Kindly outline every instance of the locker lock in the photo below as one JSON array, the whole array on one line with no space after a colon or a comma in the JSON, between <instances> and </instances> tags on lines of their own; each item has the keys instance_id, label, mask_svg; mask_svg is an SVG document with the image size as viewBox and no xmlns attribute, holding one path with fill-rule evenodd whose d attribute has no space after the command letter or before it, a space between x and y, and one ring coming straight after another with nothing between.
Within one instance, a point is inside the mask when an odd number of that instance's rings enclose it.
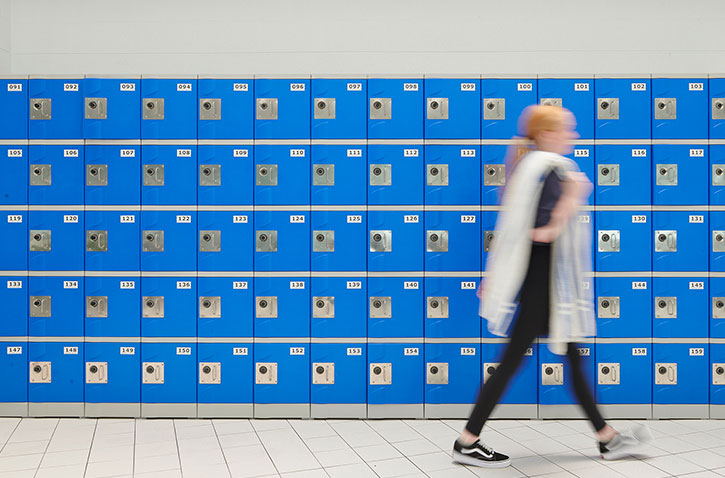
<instances>
[{"instance_id":1,"label":"locker lock","mask_svg":"<svg viewBox=\"0 0 725 478\"><path fill-rule=\"evenodd\" d=\"M86 296L86 317L93 318L107 318L108 314L108 296Z\"/></svg>"},{"instance_id":2,"label":"locker lock","mask_svg":"<svg viewBox=\"0 0 725 478\"><path fill-rule=\"evenodd\" d=\"M427 252L448 252L448 231L442 230L428 230L427 233Z\"/></svg>"},{"instance_id":3,"label":"locker lock","mask_svg":"<svg viewBox=\"0 0 725 478\"><path fill-rule=\"evenodd\" d=\"M655 252L677 252L677 230L656 230L655 233Z\"/></svg>"},{"instance_id":4,"label":"locker lock","mask_svg":"<svg viewBox=\"0 0 725 478\"><path fill-rule=\"evenodd\" d=\"M52 103L52 99L48 98L32 98L30 101L30 120L50 120L52 116L51 117Z\"/></svg>"},{"instance_id":5,"label":"locker lock","mask_svg":"<svg viewBox=\"0 0 725 478\"><path fill-rule=\"evenodd\" d=\"M164 252L164 230L147 230L143 232L143 237L142 252Z\"/></svg>"},{"instance_id":6,"label":"locker lock","mask_svg":"<svg viewBox=\"0 0 725 478\"><path fill-rule=\"evenodd\" d=\"M370 385L388 385L392 384L392 363L370 363Z\"/></svg>"},{"instance_id":7,"label":"locker lock","mask_svg":"<svg viewBox=\"0 0 725 478\"><path fill-rule=\"evenodd\" d=\"M334 363L313 363L313 369L314 373L312 379L313 384L321 384L332 385L335 383L334 376Z\"/></svg>"},{"instance_id":8,"label":"locker lock","mask_svg":"<svg viewBox=\"0 0 725 478\"><path fill-rule=\"evenodd\" d=\"M713 240L713 252L725 252L725 230L715 230L712 232Z\"/></svg>"},{"instance_id":9,"label":"locker lock","mask_svg":"<svg viewBox=\"0 0 725 478\"><path fill-rule=\"evenodd\" d=\"M277 384L277 371L278 363L256 363L256 378L255 380L257 384Z\"/></svg>"},{"instance_id":10,"label":"locker lock","mask_svg":"<svg viewBox=\"0 0 725 478\"><path fill-rule=\"evenodd\" d=\"M428 363L427 384L444 385L448 385L448 363Z\"/></svg>"},{"instance_id":11,"label":"locker lock","mask_svg":"<svg viewBox=\"0 0 725 478\"><path fill-rule=\"evenodd\" d=\"M30 296L30 317L51 317L52 305L52 296Z\"/></svg>"},{"instance_id":12,"label":"locker lock","mask_svg":"<svg viewBox=\"0 0 725 478\"><path fill-rule=\"evenodd\" d=\"M427 98L427 119L432 120L447 120L449 117L449 98Z\"/></svg>"},{"instance_id":13,"label":"locker lock","mask_svg":"<svg viewBox=\"0 0 725 478\"><path fill-rule=\"evenodd\" d=\"M484 186L505 186L506 176L505 165L493 164L485 164L484 167L485 172L484 181Z\"/></svg>"},{"instance_id":14,"label":"locker lock","mask_svg":"<svg viewBox=\"0 0 725 478\"><path fill-rule=\"evenodd\" d=\"M657 168L658 174L656 183L660 186L676 186L678 183L678 164L657 164Z\"/></svg>"},{"instance_id":15,"label":"locker lock","mask_svg":"<svg viewBox=\"0 0 725 478\"><path fill-rule=\"evenodd\" d=\"M317 296L313 298L314 307L313 310L313 318L335 318L335 300L334 296Z\"/></svg>"},{"instance_id":16,"label":"locker lock","mask_svg":"<svg viewBox=\"0 0 725 478\"><path fill-rule=\"evenodd\" d=\"M30 164L31 174L29 182L30 186L48 186L52 185L52 164Z\"/></svg>"},{"instance_id":17,"label":"locker lock","mask_svg":"<svg viewBox=\"0 0 725 478\"><path fill-rule=\"evenodd\" d=\"M544 363L542 366L542 385L563 385L564 381L563 374L563 364L559 363L553 364L548 364Z\"/></svg>"},{"instance_id":18,"label":"locker lock","mask_svg":"<svg viewBox=\"0 0 725 478\"><path fill-rule=\"evenodd\" d=\"M51 230L30 230L30 242L29 246L30 251L51 251Z\"/></svg>"},{"instance_id":19,"label":"locker lock","mask_svg":"<svg viewBox=\"0 0 725 478\"><path fill-rule=\"evenodd\" d=\"M427 164L427 185L432 186L448 186L449 182L448 177L449 166L446 164Z\"/></svg>"},{"instance_id":20,"label":"locker lock","mask_svg":"<svg viewBox=\"0 0 725 478\"><path fill-rule=\"evenodd\" d=\"M257 98L256 103L256 120L278 120L278 98Z\"/></svg>"},{"instance_id":21,"label":"locker lock","mask_svg":"<svg viewBox=\"0 0 725 478\"><path fill-rule=\"evenodd\" d=\"M86 378L86 383L91 384L103 384L108 383L108 366L107 362L87 362L86 365L87 369Z\"/></svg>"},{"instance_id":22,"label":"locker lock","mask_svg":"<svg viewBox=\"0 0 725 478\"><path fill-rule=\"evenodd\" d=\"M209 363L199 363L199 384L221 384L221 362Z\"/></svg>"},{"instance_id":23,"label":"locker lock","mask_svg":"<svg viewBox=\"0 0 725 478\"><path fill-rule=\"evenodd\" d=\"M498 367L501 364L497 363L484 363L484 378L483 376L484 383L486 383L496 371Z\"/></svg>"},{"instance_id":24,"label":"locker lock","mask_svg":"<svg viewBox=\"0 0 725 478\"><path fill-rule=\"evenodd\" d=\"M221 186L221 164L201 164L200 167L200 173L199 186Z\"/></svg>"},{"instance_id":25,"label":"locker lock","mask_svg":"<svg viewBox=\"0 0 725 478\"><path fill-rule=\"evenodd\" d=\"M712 120L720 120L725 119L725 98L712 98Z\"/></svg>"},{"instance_id":26,"label":"locker lock","mask_svg":"<svg viewBox=\"0 0 725 478\"><path fill-rule=\"evenodd\" d=\"M145 384L164 384L164 362L144 362L142 365L143 374L142 381Z\"/></svg>"},{"instance_id":27,"label":"locker lock","mask_svg":"<svg viewBox=\"0 0 725 478\"><path fill-rule=\"evenodd\" d=\"M278 186L278 165L274 164L257 164L256 186Z\"/></svg>"},{"instance_id":28,"label":"locker lock","mask_svg":"<svg viewBox=\"0 0 725 478\"><path fill-rule=\"evenodd\" d=\"M256 298L256 318L278 318L278 307L277 309L278 298L275 296L261 296Z\"/></svg>"},{"instance_id":29,"label":"locker lock","mask_svg":"<svg viewBox=\"0 0 725 478\"><path fill-rule=\"evenodd\" d=\"M713 363L713 385L725 385L725 364L721 363Z\"/></svg>"},{"instance_id":30,"label":"locker lock","mask_svg":"<svg viewBox=\"0 0 725 478\"><path fill-rule=\"evenodd\" d=\"M334 230L319 230L317 231L313 231L314 236L313 247L313 252L335 252L335 244L334 240L335 234Z\"/></svg>"},{"instance_id":31,"label":"locker lock","mask_svg":"<svg viewBox=\"0 0 725 478\"><path fill-rule=\"evenodd\" d=\"M143 120L164 120L164 98L144 98L143 103L143 112L142 114Z\"/></svg>"},{"instance_id":32,"label":"locker lock","mask_svg":"<svg viewBox=\"0 0 725 478\"><path fill-rule=\"evenodd\" d=\"M655 119L667 120L671 120L676 119L676 98L654 98L655 106Z\"/></svg>"},{"instance_id":33,"label":"locker lock","mask_svg":"<svg viewBox=\"0 0 725 478\"><path fill-rule=\"evenodd\" d=\"M725 297L712 297L712 314L714 319L725 319Z\"/></svg>"},{"instance_id":34,"label":"locker lock","mask_svg":"<svg viewBox=\"0 0 725 478\"><path fill-rule=\"evenodd\" d=\"M608 296L610 297L599 297L598 318L620 318L620 297Z\"/></svg>"},{"instance_id":35,"label":"locker lock","mask_svg":"<svg viewBox=\"0 0 725 478\"><path fill-rule=\"evenodd\" d=\"M199 318L221 318L221 296L203 296L199 298Z\"/></svg>"},{"instance_id":36,"label":"locker lock","mask_svg":"<svg viewBox=\"0 0 725 478\"><path fill-rule=\"evenodd\" d=\"M256 252L277 252L277 230L261 230L256 232Z\"/></svg>"},{"instance_id":37,"label":"locker lock","mask_svg":"<svg viewBox=\"0 0 725 478\"><path fill-rule=\"evenodd\" d=\"M602 120L619 120L619 98L597 98L597 119Z\"/></svg>"},{"instance_id":38,"label":"locker lock","mask_svg":"<svg viewBox=\"0 0 725 478\"><path fill-rule=\"evenodd\" d=\"M108 186L108 177L107 172L108 166L104 164L90 164L86 166L86 186Z\"/></svg>"},{"instance_id":39,"label":"locker lock","mask_svg":"<svg viewBox=\"0 0 725 478\"><path fill-rule=\"evenodd\" d=\"M492 246L492 244L495 238L495 231L484 231L484 252L489 252Z\"/></svg>"},{"instance_id":40,"label":"locker lock","mask_svg":"<svg viewBox=\"0 0 725 478\"><path fill-rule=\"evenodd\" d=\"M392 248L392 230L370 230L370 252L391 252Z\"/></svg>"},{"instance_id":41,"label":"locker lock","mask_svg":"<svg viewBox=\"0 0 725 478\"><path fill-rule=\"evenodd\" d=\"M85 113L85 119L94 119L103 120L107 119L107 98L86 98Z\"/></svg>"},{"instance_id":42,"label":"locker lock","mask_svg":"<svg viewBox=\"0 0 725 478\"><path fill-rule=\"evenodd\" d=\"M336 98L314 98L314 119L335 119L336 115L335 107L336 105Z\"/></svg>"},{"instance_id":43,"label":"locker lock","mask_svg":"<svg viewBox=\"0 0 725 478\"><path fill-rule=\"evenodd\" d=\"M199 248L200 252L221 252L221 230L199 230L200 239Z\"/></svg>"},{"instance_id":44,"label":"locker lock","mask_svg":"<svg viewBox=\"0 0 725 478\"><path fill-rule=\"evenodd\" d=\"M655 366L656 375L655 378L655 384L660 385L677 385L677 363L656 363Z\"/></svg>"},{"instance_id":45,"label":"locker lock","mask_svg":"<svg viewBox=\"0 0 725 478\"><path fill-rule=\"evenodd\" d=\"M427 318L449 318L449 297L428 297Z\"/></svg>"},{"instance_id":46,"label":"locker lock","mask_svg":"<svg viewBox=\"0 0 725 478\"><path fill-rule=\"evenodd\" d=\"M619 179L619 164L600 164L598 167L598 185L605 186L617 186L620 184Z\"/></svg>"},{"instance_id":47,"label":"locker lock","mask_svg":"<svg viewBox=\"0 0 725 478\"><path fill-rule=\"evenodd\" d=\"M104 230L89 230L86 235L87 239L86 243L86 247L87 251L92 252L106 252L108 249L108 231Z\"/></svg>"},{"instance_id":48,"label":"locker lock","mask_svg":"<svg viewBox=\"0 0 725 478\"><path fill-rule=\"evenodd\" d=\"M164 318L164 305L165 301L163 296L145 296L143 298L142 317L147 318Z\"/></svg>"},{"instance_id":49,"label":"locker lock","mask_svg":"<svg viewBox=\"0 0 725 478\"><path fill-rule=\"evenodd\" d=\"M165 166L162 164L144 164L143 186L164 186L165 180Z\"/></svg>"},{"instance_id":50,"label":"locker lock","mask_svg":"<svg viewBox=\"0 0 725 478\"><path fill-rule=\"evenodd\" d=\"M655 297L657 307L655 311L655 318L662 318L666 319L677 318L677 297Z\"/></svg>"},{"instance_id":51,"label":"locker lock","mask_svg":"<svg viewBox=\"0 0 725 478\"><path fill-rule=\"evenodd\" d=\"M314 164L313 167L314 174L313 175L313 185L318 186L335 186L335 164Z\"/></svg>"},{"instance_id":52,"label":"locker lock","mask_svg":"<svg viewBox=\"0 0 725 478\"><path fill-rule=\"evenodd\" d=\"M221 120L221 98L202 98L198 101L200 102L199 115L199 120Z\"/></svg>"},{"instance_id":53,"label":"locker lock","mask_svg":"<svg viewBox=\"0 0 725 478\"><path fill-rule=\"evenodd\" d=\"M603 385L620 385L620 363L601 363L597 366L599 367L598 378L598 384Z\"/></svg>"},{"instance_id":54,"label":"locker lock","mask_svg":"<svg viewBox=\"0 0 725 478\"><path fill-rule=\"evenodd\" d=\"M725 164L712 164L712 186L725 186Z\"/></svg>"},{"instance_id":55,"label":"locker lock","mask_svg":"<svg viewBox=\"0 0 725 478\"><path fill-rule=\"evenodd\" d=\"M42 362L29 362L30 370L30 383L51 383L52 376L51 369L51 362L47 361Z\"/></svg>"},{"instance_id":56,"label":"locker lock","mask_svg":"<svg viewBox=\"0 0 725 478\"><path fill-rule=\"evenodd\" d=\"M370 297L370 318L392 318L392 308L391 306L392 302L391 297Z\"/></svg>"},{"instance_id":57,"label":"locker lock","mask_svg":"<svg viewBox=\"0 0 725 478\"><path fill-rule=\"evenodd\" d=\"M483 120L505 120L505 98L484 98L484 103Z\"/></svg>"},{"instance_id":58,"label":"locker lock","mask_svg":"<svg viewBox=\"0 0 725 478\"><path fill-rule=\"evenodd\" d=\"M370 98L370 120L388 120L392 118L392 98Z\"/></svg>"},{"instance_id":59,"label":"locker lock","mask_svg":"<svg viewBox=\"0 0 725 478\"><path fill-rule=\"evenodd\" d=\"M370 164L370 186L388 186L392 185L392 164Z\"/></svg>"},{"instance_id":60,"label":"locker lock","mask_svg":"<svg viewBox=\"0 0 725 478\"><path fill-rule=\"evenodd\" d=\"M620 252L620 231L616 230L602 230L598 232L599 239L598 244L598 252Z\"/></svg>"}]
</instances>

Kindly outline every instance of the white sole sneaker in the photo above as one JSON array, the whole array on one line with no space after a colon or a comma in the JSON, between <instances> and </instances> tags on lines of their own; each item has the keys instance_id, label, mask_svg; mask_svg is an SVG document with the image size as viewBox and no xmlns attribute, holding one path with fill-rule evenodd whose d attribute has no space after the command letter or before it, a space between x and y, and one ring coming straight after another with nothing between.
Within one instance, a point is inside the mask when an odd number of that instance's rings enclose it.
<instances>
[{"instance_id":1,"label":"white sole sneaker","mask_svg":"<svg viewBox=\"0 0 725 478\"><path fill-rule=\"evenodd\" d=\"M489 462L479 459L474 458L456 451L454 450L451 454L452 458L454 462L466 465L470 465L479 467L484 468L503 468L507 467L511 465L511 459L507 458L506 460L494 461Z\"/></svg>"}]
</instances>

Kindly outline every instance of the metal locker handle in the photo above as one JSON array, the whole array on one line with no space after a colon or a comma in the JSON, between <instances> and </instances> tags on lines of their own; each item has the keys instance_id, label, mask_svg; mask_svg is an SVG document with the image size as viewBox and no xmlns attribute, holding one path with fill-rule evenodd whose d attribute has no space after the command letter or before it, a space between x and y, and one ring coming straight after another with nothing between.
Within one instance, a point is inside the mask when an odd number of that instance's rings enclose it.
<instances>
[{"instance_id":1,"label":"metal locker handle","mask_svg":"<svg viewBox=\"0 0 725 478\"><path fill-rule=\"evenodd\" d=\"M616 382L617 380L617 367L611 367L611 370L612 382Z\"/></svg>"},{"instance_id":2,"label":"metal locker handle","mask_svg":"<svg viewBox=\"0 0 725 478\"><path fill-rule=\"evenodd\" d=\"M619 315L619 302L618 300L616 301L610 301L612 310L613 310L612 315Z\"/></svg>"},{"instance_id":3,"label":"metal locker handle","mask_svg":"<svg viewBox=\"0 0 725 478\"><path fill-rule=\"evenodd\" d=\"M670 316L674 315L675 311L674 302L671 300L667 300L667 312Z\"/></svg>"},{"instance_id":4,"label":"metal locker handle","mask_svg":"<svg viewBox=\"0 0 725 478\"><path fill-rule=\"evenodd\" d=\"M618 250L619 248L619 234L611 234L610 239L611 239L612 247L613 250Z\"/></svg>"},{"instance_id":5,"label":"metal locker handle","mask_svg":"<svg viewBox=\"0 0 725 478\"><path fill-rule=\"evenodd\" d=\"M563 369L558 367L557 366L554 370L554 377L556 382L560 382L563 383L563 377L560 377L560 371L563 371Z\"/></svg>"},{"instance_id":6,"label":"metal locker handle","mask_svg":"<svg viewBox=\"0 0 725 478\"><path fill-rule=\"evenodd\" d=\"M44 365L42 366L41 367L41 379L43 380L47 380L49 375L49 366Z\"/></svg>"},{"instance_id":7,"label":"metal locker handle","mask_svg":"<svg viewBox=\"0 0 725 478\"><path fill-rule=\"evenodd\" d=\"M675 375L674 368L670 366L668 368L668 374L667 372L668 379L670 382L674 382L675 378Z\"/></svg>"},{"instance_id":8,"label":"metal locker handle","mask_svg":"<svg viewBox=\"0 0 725 478\"><path fill-rule=\"evenodd\" d=\"M674 234L670 232L670 233L667 234L667 244L669 248L670 249L674 249L675 245L675 239Z\"/></svg>"},{"instance_id":9,"label":"metal locker handle","mask_svg":"<svg viewBox=\"0 0 725 478\"><path fill-rule=\"evenodd\" d=\"M105 366L101 365L98 368L98 374L99 380L105 380L106 378L106 370Z\"/></svg>"}]
</instances>

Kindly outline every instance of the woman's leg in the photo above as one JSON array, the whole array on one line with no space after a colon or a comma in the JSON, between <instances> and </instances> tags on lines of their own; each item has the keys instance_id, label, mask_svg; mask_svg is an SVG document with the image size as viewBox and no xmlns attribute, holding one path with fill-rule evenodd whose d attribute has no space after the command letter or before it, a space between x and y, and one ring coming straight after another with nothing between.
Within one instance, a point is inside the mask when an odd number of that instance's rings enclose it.
<instances>
[{"instance_id":1,"label":"woman's leg","mask_svg":"<svg viewBox=\"0 0 725 478\"><path fill-rule=\"evenodd\" d=\"M590 390L589 385L581 367L581 359L579 355L575 344L569 343L567 349L567 355L569 360L573 387L576 395L585 412L598 434L601 434L607 427L606 423L602 417Z\"/></svg>"}]
</instances>

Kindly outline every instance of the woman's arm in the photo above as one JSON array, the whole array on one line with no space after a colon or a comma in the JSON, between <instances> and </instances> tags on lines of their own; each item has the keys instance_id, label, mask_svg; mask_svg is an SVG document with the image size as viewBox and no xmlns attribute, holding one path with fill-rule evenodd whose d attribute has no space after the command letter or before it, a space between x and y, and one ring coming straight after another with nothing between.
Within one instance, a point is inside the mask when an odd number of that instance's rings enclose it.
<instances>
[{"instance_id":1,"label":"woman's arm","mask_svg":"<svg viewBox=\"0 0 725 478\"><path fill-rule=\"evenodd\" d=\"M584 173L576 172L570 172L562 183L562 193L551 213L550 221L547 225L537 228L532 231L532 241L541 242L549 243L556 239L565 225L577 211L579 205L591 192L593 186Z\"/></svg>"}]
</instances>

